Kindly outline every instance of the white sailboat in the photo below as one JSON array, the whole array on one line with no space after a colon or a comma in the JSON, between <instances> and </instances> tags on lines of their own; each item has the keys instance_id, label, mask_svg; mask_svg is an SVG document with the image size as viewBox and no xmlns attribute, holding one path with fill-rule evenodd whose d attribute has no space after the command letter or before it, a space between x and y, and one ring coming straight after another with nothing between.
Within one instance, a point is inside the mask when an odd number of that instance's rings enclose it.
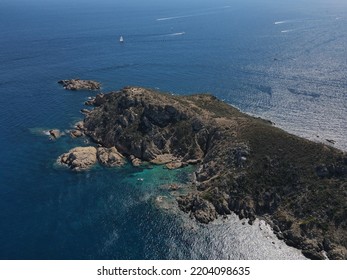
<instances>
[{"instance_id":1,"label":"white sailboat","mask_svg":"<svg viewBox=\"0 0 347 280\"><path fill-rule=\"evenodd\" d=\"M124 40L123 36L120 36L119 42L122 43L124 42Z\"/></svg>"}]
</instances>

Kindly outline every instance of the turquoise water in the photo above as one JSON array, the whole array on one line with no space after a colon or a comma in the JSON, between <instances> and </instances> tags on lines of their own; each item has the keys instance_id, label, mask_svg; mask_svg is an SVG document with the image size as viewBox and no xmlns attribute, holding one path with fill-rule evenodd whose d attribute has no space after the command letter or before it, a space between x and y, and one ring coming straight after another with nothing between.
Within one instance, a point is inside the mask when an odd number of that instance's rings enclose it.
<instances>
[{"instance_id":1,"label":"turquoise water","mask_svg":"<svg viewBox=\"0 0 347 280\"><path fill-rule=\"evenodd\" d=\"M337 147L347 150L346 89L347 4L343 1L187 1L69 1L4 1L0 3L0 181L0 259L134 259L213 258L232 259L301 258L297 251L286 247L265 230L259 230L260 225L253 226L243 225L234 216L207 226L198 225L172 207L168 210L156 201L157 196L164 196L171 207L174 200L162 185L170 182L186 180L192 170L167 171L158 166L153 169L134 169L129 166L117 169L106 169L98 166L88 172L74 173L55 165L56 158L71 147L87 144L82 141L63 137L53 142L40 132L49 128L68 129L84 117L79 112L91 92L65 92L56 82L61 79L75 78L92 79L102 82L104 92L128 85L140 85L177 93L210 92L247 112L270 119L290 132L315 140L334 139ZM121 34L126 42L121 45L118 41Z\"/></svg>"}]
</instances>

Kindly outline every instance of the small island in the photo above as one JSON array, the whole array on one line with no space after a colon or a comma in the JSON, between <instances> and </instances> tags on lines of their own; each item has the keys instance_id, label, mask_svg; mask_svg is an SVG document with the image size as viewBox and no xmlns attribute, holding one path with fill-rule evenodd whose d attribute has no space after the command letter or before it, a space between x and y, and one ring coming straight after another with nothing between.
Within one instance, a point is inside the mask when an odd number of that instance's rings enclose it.
<instances>
[{"instance_id":1,"label":"small island","mask_svg":"<svg viewBox=\"0 0 347 280\"><path fill-rule=\"evenodd\" d=\"M251 225L257 217L267 221L279 239L283 239L288 245L301 249L305 256L312 259L347 259L347 157L346 153L322 143L315 143L288 133L274 126L270 121L250 116L208 94L178 96L139 87L126 87L121 90L99 95L87 104L95 107L87 114L78 128L81 134L89 136L98 146L72 150L60 157L59 161L79 171L89 167L98 161L109 166L121 166L126 158L135 165L139 165L143 162L166 165L168 169L180 168L189 164L196 165L195 179L193 183L193 190L188 194L177 198L178 207L201 223L208 223L219 217L235 212L241 219L246 217Z\"/></svg>"},{"instance_id":2,"label":"small island","mask_svg":"<svg viewBox=\"0 0 347 280\"><path fill-rule=\"evenodd\" d=\"M64 89L69 90L75 90L73 91L80 90L99 90L101 86L102 85L98 82L90 80L71 79L69 80L61 80L57 82L62 85L63 85Z\"/></svg>"}]
</instances>

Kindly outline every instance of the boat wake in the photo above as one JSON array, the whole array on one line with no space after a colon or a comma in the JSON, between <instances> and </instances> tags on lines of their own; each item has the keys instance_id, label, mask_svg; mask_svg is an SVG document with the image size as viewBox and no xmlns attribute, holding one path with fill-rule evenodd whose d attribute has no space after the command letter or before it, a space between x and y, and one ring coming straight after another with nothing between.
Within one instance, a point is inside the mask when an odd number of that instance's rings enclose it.
<instances>
[{"instance_id":1,"label":"boat wake","mask_svg":"<svg viewBox=\"0 0 347 280\"><path fill-rule=\"evenodd\" d=\"M287 23L289 21L277 21L273 23L275 24L275 25Z\"/></svg>"},{"instance_id":2,"label":"boat wake","mask_svg":"<svg viewBox=\"0 0 347 280\"><path fill-rule=\"evenodd\" d=\"M168 17L155 19L158 21L164 21L176 19L189 17L196 16L194 15L188 15L184 16L182 16Z\"/></svg>"},{"instance_id":3,"label":"boat wake","mask_svg":"<svg viewBox=\"0 0 347 280\"><path fill-rule=\"evenodd\" d=\"M184 32L177 32L179 33L174 33L163 35L166 36L178 36L183 35L186 33Z\"/></svg>"},{"instance_id":4,"label":"boat wake","mask_svg":"<svg viewBox=\"0 0 347 280\"><path fill-rule=\"evenodd\" d=\"M149 36L153 38L163 37L167 37L180 36L186 34L185 32L176 32L176 33L160 34L161 35Z\"/></svg>"},{"instance_id":5,"label":"boat wake","mask_svg":"<svg viewBox=\"0 0 347 280\"><path fill-rule=\"evenodd\" d=\"M301 19L294 19L288 20L276 21L272 24L276 25L287 24L297 23L301 23L309 21L315 21L318 19L307 18L303 18Z\"/></svg>"},{"instance_id":6,"label":"boat wake","mask_svg":"<svg viewBox=\"0 0 347 280\"><path fill-rule=\"evenodd\" d=\"M291 29L287 30L282 30L281 33L287 33L295 31L295 29Z\"/></svg>"},{"instance_id":7,"label":"boat wake","mask_svg":"<svg viewBox=\"0 0 347 280\"><path fill-rule=\"evenodd\" d=\"M194 17L201 16L209 15L218 13L223 12L221 11L228 9L228 10L232 7L230 6L222 6L224 7L213 8L215 9L206 10L203 12L192 14L178 16L168 17L157 18L156 21L164 21L173 20L177 19Z\"/></svg>"}]
</instances>

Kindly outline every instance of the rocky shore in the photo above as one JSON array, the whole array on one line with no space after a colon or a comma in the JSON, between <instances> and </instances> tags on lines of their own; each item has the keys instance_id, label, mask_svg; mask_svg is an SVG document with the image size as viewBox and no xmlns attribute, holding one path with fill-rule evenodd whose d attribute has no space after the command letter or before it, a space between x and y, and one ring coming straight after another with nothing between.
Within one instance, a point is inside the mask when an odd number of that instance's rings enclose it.
<instances>
[{"instance_id":1,"label":"rocky shore","mask_svg":"<svg viewBox=\"0 0 347 280\"><path fill-rule=\"evenodd\" d=\"M177 198L179 208L201 223L209 223L221 215L227 215L234 211L241 218L247 218L250 224L258 217L266 220L272 227L277 236L291 246L301 249L304 255L312 259L347 259L347 155L341 151L323 144L309 141L290 134L274 126L268 121L247 115L207 94L184 96L176 96L138 87L127 87L119 91L98 95L88 103L95 107L85 115L85 119L78 130L91 138L100 148L85 147L82 151L72 150L60 157L60 161L74 169L84 169L98 161L109 166L119 166L128 158L135 166L144 161L156 164L164 164L170 169L192 164L196 164L194 190L188 194ZM85 156L86 148L92 156Z\"/></svg>"}]
</instances>

